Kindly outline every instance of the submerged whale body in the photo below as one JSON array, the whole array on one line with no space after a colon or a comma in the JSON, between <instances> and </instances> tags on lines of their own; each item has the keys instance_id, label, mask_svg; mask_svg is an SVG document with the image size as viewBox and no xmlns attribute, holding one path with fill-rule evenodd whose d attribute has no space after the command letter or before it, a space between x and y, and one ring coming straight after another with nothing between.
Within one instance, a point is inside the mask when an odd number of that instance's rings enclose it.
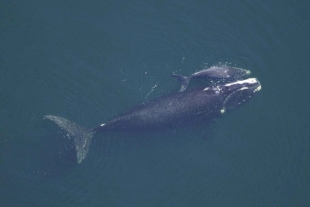
<instances>
[{"instance_id":1,"label":"submerged whale body","mask_svg":"<svg viewBox=\"0 0 310 207\"><path fill-rule=\"evenodd\" d=\"M148 129L158 129L178 127L191 124L195 124L211 120L219 116L225 112L236 108L248 101L255 93L261 89L259 81L255 78L249 78L249 79L232 82L204 88L198 88L180 93L176 93L165 95L155 99L143 103L109 121L102 124L92 129L87 129L73 122L61 117L50 115L44 117L54 122L72 137L74 137L74 142L77 154L77 160L79 164L86 158L93 134L98 132L117 131L143 130Z\"/></svg>"},{"instance_id":2,"label":"submerged whale body","mask_svg":"<svg viewBox=\"0 0 310 207\"><path fill-rule=\"evenodd\" d=\"M204 78L217 82L217 83L231 81L235 81L240 79L246 76L250 75L251 71L243 69L226 65L222 65L224 66L216 66L205 69L197 72L189 76L188 77L175 74L172 75L172 77L176 78L181 84L180 92L183 92L187 87L188 86L191 79L200 78Z\"/></svg>"}]
</instances>

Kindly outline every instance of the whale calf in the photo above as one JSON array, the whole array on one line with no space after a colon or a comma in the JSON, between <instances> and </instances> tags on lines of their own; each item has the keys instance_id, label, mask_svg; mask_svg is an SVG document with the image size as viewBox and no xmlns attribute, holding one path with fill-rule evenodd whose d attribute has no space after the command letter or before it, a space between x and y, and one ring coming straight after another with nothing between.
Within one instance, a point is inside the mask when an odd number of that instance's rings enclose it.
<instances>
[{"instance_id":1,"label":"whale calf","mask_svg":"<svg viewBox=\"0 0 310 207\"><path fill-rule=\"evenodd\" d=\"M191 79L198 78L206 78L215 81L231 81L240 79L248 75L250 75L251 71L235 67L224 65L225 66L210 67L210 68L199 71L189 76L188 77L175 74L171 76L175 78L181 83L181 87L180 92L183 92L187 87Z\"/></svg>"},{"instance_id":2,"label":"whale calf","mask_svg":"<svg viewBox=\"0 0 310 207\"><path fill-rule=\"evenodd\" d=\"M237 108L252 98L255 93L261 89L261 83L255 78L244 79L224 84L220 84L204 88L197 88L180 93L179 92L166 95L160 97L140 104L111 120L101 124L93 129L87 129L74 122L58 116L50 115L44 117L54 122L74 139L74 143L77 155L77 162L80 163L86 158L93 134L99 132L118 131L142 130L172 128L202 123L206 121L211 120L223 114L227 111Z\"/></svg>"}]
</instances>

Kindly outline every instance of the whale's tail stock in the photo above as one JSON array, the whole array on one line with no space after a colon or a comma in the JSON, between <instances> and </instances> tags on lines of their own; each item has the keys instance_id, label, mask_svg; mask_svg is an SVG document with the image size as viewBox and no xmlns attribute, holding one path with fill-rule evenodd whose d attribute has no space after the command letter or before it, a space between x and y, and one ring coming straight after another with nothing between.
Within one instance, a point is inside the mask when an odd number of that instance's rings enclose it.
<instances>
[{"instance_id":1,"label":"whale's tail stock","mask_svg":"<svg viewBox=\"0 0 310 207\"><path fill-rule=\"evenodd\" d=\"M90 143L93 135L95 132L91 130L89 130L73 122L61 117L51 115L47 115L43 117L46 118L54 122L62 129L66 132L68 133L68 135L74 139L74 143L77 155L77 162L80 163L86 158L89 148Z\"/></svg>"}]
</instances>

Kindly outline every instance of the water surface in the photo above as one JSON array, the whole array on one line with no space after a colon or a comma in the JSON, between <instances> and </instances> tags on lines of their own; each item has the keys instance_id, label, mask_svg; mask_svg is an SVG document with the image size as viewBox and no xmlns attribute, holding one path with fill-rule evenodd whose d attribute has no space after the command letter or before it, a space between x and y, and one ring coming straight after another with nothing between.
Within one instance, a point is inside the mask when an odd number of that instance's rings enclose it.
<instances>
[{"instance_id":1,"label":"water surface","mask_svg":"<svg viewBox=\"0 0 310 207\"><path fill-rule=\"evenodd\" d=\"M90 2L62 1L5 1L1 3L0 34L0 83L1 89L0 110L0 202L1 206L213 206L310 206L310 185L309 116L309 54L310 48L309 3L305 1L275 1L271 2L253 1L184 1L138 1L94 1ZM251 70L251 76L259 79L263 89L250 102L239 109L207 124L164 132L127 134L123 133L99 134L95 136L87 159L80 165L76 164L72 142L55 124L43 119L44 115L50 114L62 116L90 128L106 121L136 104L161 95L178 91L179 83L169 76L173 73L187 75L210 66L224 63ZM195 80L188 86L195 87Z\"/></svg>"}]
</instances>

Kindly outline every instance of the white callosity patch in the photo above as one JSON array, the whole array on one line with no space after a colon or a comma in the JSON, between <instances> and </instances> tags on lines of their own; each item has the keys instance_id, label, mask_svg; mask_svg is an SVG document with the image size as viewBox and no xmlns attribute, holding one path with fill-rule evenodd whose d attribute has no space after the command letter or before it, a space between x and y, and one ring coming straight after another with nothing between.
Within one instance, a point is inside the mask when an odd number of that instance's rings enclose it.
<instances>
[{"instance_id":1,"label":"white callosity patch","mask_svg":"<svg viewBox=\"0 0 310 207\"><path fill-rule=\"evenodd\" d=\"M225 114L225 109L224 108L222 109L221 110L222 115L224 112Z\"/></svg>"},{"instance_id":2,"label":"white callosity patch","mask_svg":"<svg viewBox=\"0 0 310 207\"><path fill-rule=\"evenodd\" d=\"M254 83L258 83L258 80L255 78L251 78L243 80L242 80L231 83L225 84L226 87L229 86L237 84L241 84L248 83L253 84Z\"/></svg>"},{"instance_id":3,"label":"white callosity patch","mask_svg":"<svg viewBox=\"0 0 310 207\"><path fill-rule=\"evenodd\" d=\"M104 123L99 126L104 126L106 124Z\"/></svg>"},{"instance_id":4,"label":"white callosity patch","mask_svg":"<svg viewBox=\"0 0 310 207\"><path fill-rule=\"evenodd\" d=\"M253 92L256 93L254 92L260 91L262 87L261 86L260 84Z\"/></svg>"}]
</instances>

